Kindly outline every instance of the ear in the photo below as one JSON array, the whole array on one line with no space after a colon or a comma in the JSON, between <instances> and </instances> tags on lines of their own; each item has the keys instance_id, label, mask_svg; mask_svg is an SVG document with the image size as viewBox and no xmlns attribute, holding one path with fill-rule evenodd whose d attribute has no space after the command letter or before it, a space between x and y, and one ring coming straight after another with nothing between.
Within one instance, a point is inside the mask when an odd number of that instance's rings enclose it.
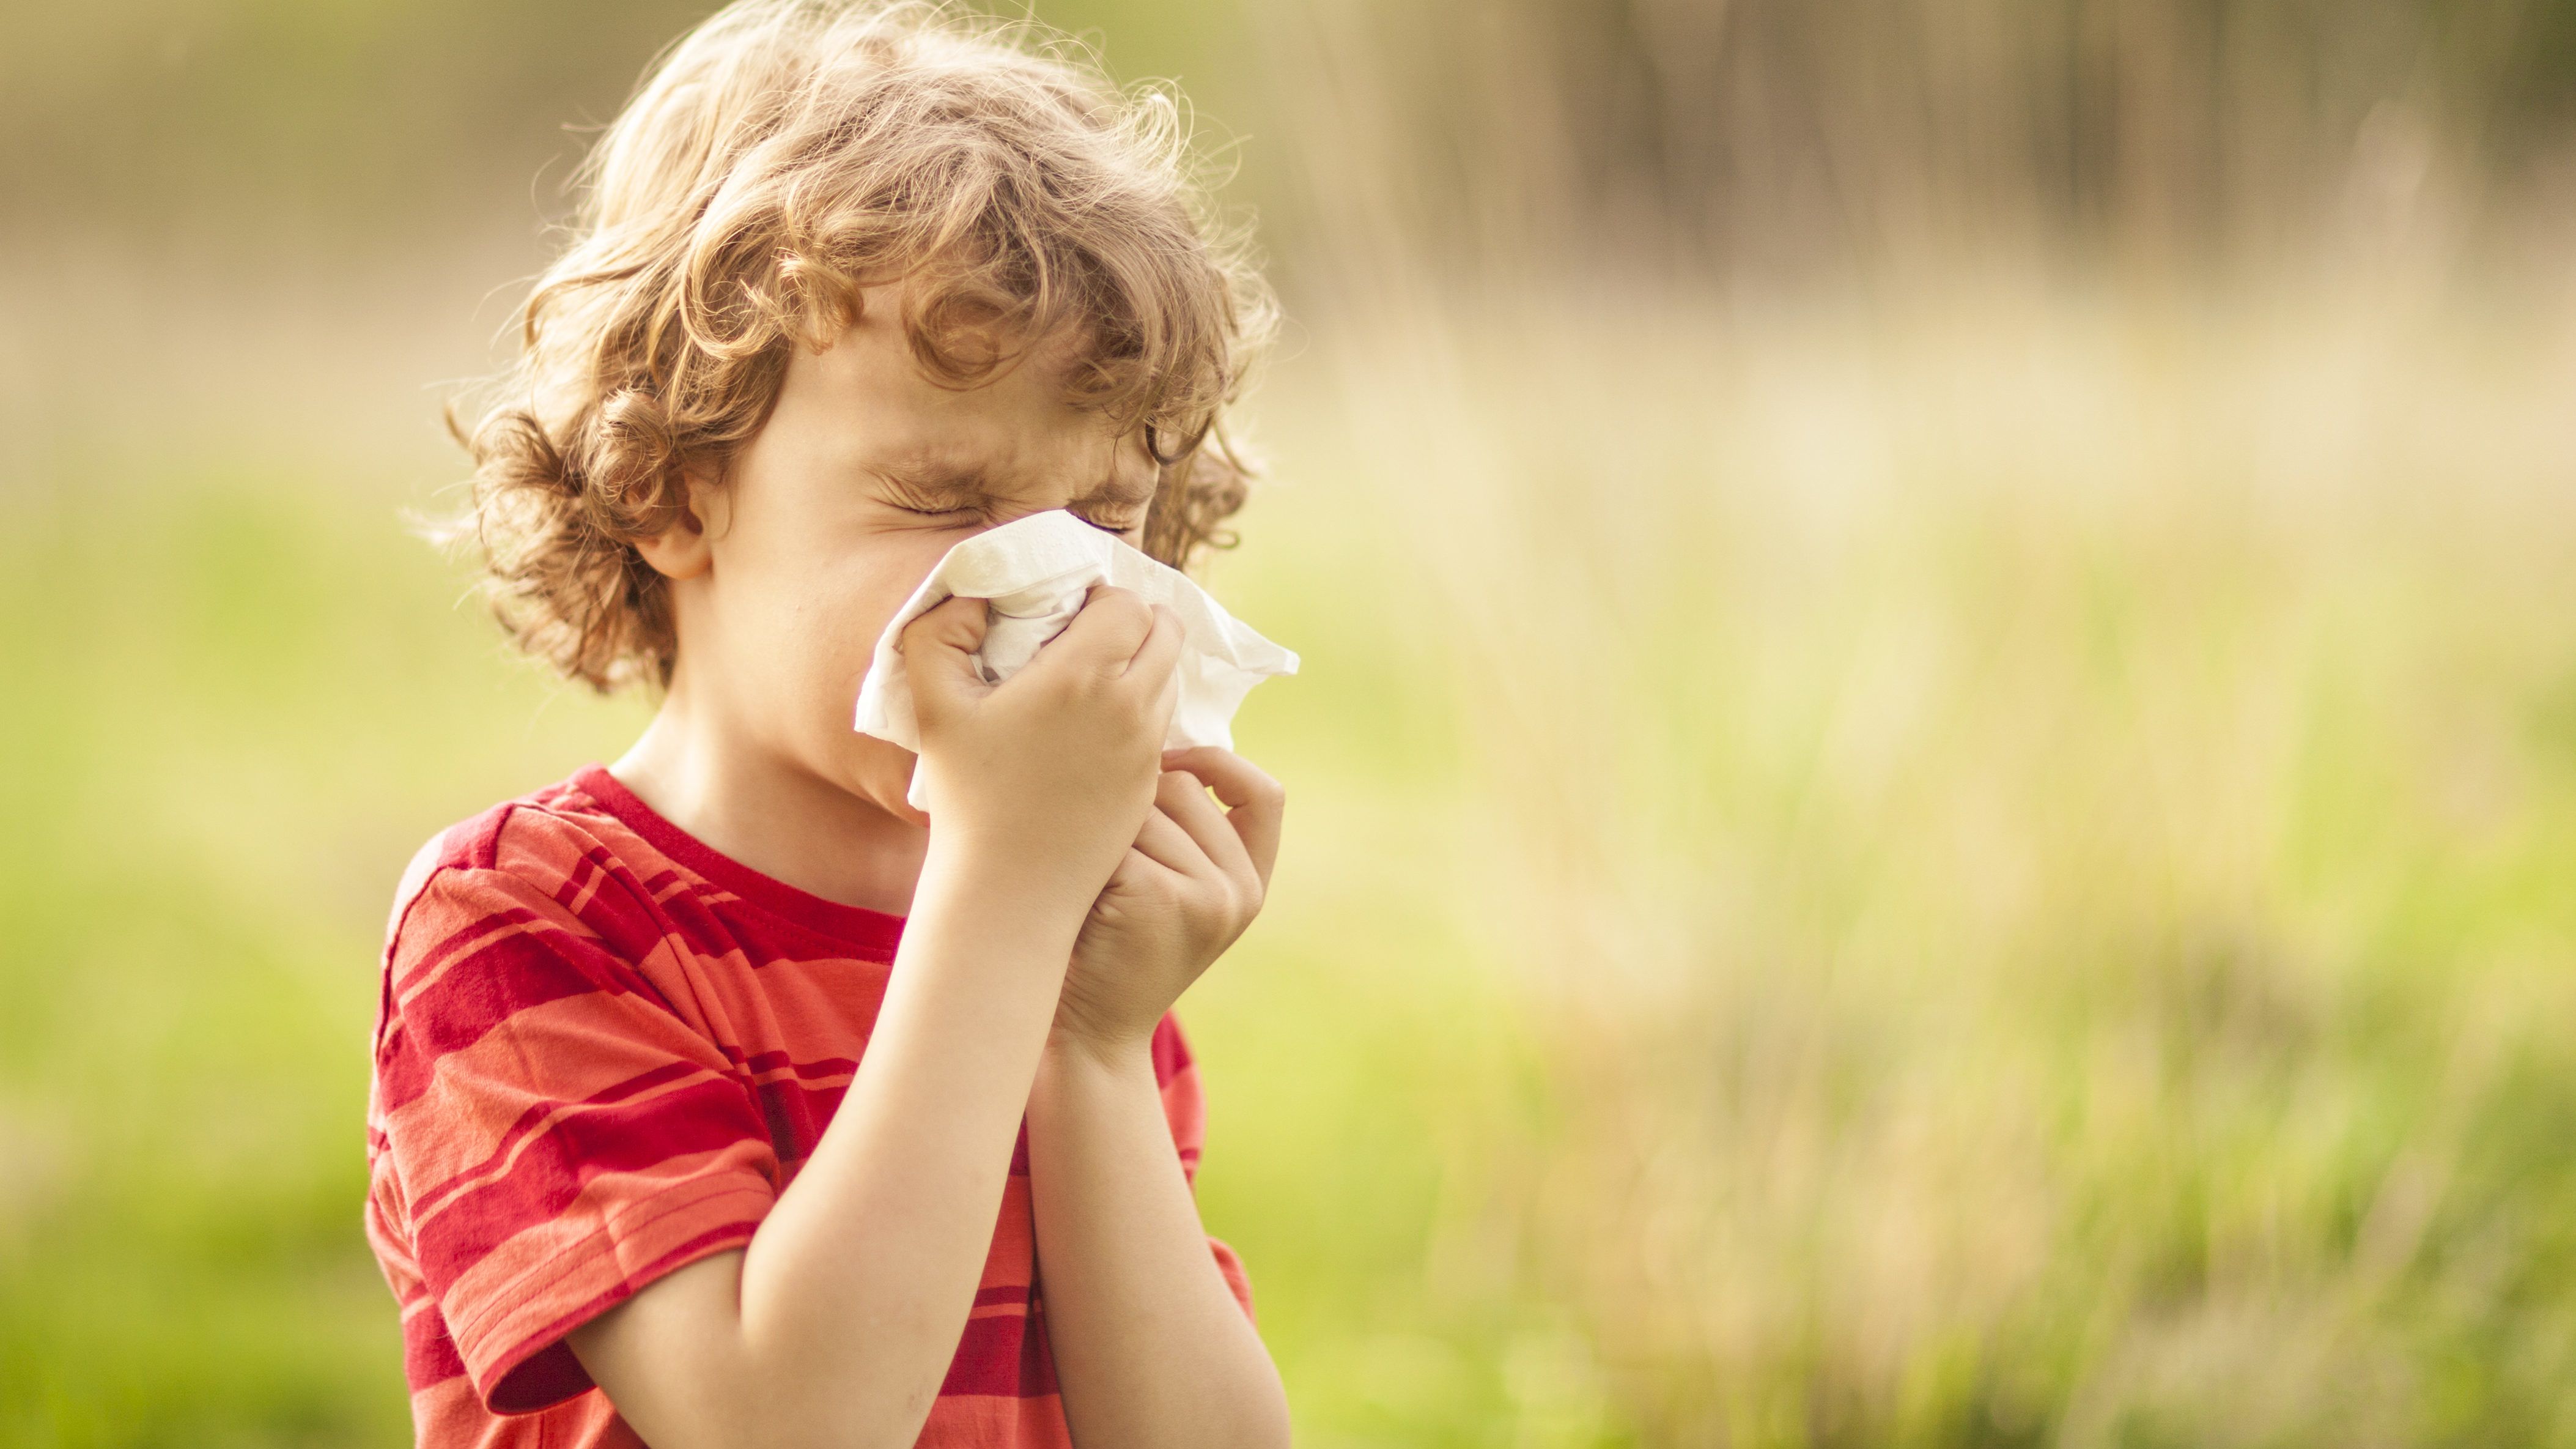
<instances>
[{"instance_id":1,"label":"ear","mask_svg":"<svg viewBox=\"0 0 2576 1449\"><path fill-rule=\"evenodd\" d=\"M661 534L636 541L637 551L650 568L670 579L679 580L700 576L712 570L711 540L722 528L725 501L720 490L697 469L684 472L689 505L677 522Z\"/></svg>"}]
</instances>

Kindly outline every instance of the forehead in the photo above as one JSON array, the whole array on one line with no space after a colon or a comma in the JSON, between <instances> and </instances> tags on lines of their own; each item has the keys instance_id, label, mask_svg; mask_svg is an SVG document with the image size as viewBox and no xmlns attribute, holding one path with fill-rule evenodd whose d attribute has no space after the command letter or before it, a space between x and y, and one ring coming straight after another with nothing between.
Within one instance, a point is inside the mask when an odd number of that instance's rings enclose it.
<instances>
[{"instance_id":1,"label":"forehead","mask_svg":"<svg viewBox=\"0 0 2576 1449\"><path fill-rule=\"evenodd\" d=\"M1015 478L1077 470L1111 487L1150 494L1155 472L1139 433L1123 433L1107 415L1068 402L1064 382L1079 353L1061 340L1039 346L987 382L966 389L941 383L919 365L901 324L898 298L871 288L862 319L819 351L796 349L772 423L831 434L818 442L855 463L920 485L1006 484Z\"/></svg>"}]
</instances>

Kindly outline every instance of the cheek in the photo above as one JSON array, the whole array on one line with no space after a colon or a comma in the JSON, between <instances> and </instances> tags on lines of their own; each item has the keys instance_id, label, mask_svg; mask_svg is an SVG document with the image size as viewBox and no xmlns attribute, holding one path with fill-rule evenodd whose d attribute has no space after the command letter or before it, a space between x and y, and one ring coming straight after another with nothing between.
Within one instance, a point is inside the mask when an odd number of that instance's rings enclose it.
<instances>
[{"instance_id":1,"label":"cheek","mask_svg":"<svg viewBox=\"0 0 2576 1449\"><path fill-rule=\"evenodd\" d=\"M839 601L832 621L835 628L855 631L862 659L873 650L876 640L949 549L970 535L966 530L920 530L880 533L836 562L834 573L839 585L833 590Z\"/></svg>"},{"instance_id":2,"label":"cheek","mask_svg":"<svg viewBox=\"0 0 2576 1449\"><path fill-rule=\"evenodd\" d=\"M851 714L880 635L958 535L910 534L879 537L832 568L802 604L798 632L804 642L795 687L807 734L797 751L853 794L908 822L925 823L905 800L915 761L911 751L855 731Z\"/></svg>"},{"instance_id":3,"label":"cheek","mask_svg":"<svg viewBox=\"0 0 2576 1449\"><path fill-rule=\"evenodd\" d=\"M842 729L881 633L959 535L925 532L881 533L849 540L842 548L816 550L801 567L776 569L763 578L757 592L761 601L733 632L739 648L770 653L774 667L794 676L788 687L798 698L797 710L818 719L829 713Z\"/></svg>"}]
</instances>

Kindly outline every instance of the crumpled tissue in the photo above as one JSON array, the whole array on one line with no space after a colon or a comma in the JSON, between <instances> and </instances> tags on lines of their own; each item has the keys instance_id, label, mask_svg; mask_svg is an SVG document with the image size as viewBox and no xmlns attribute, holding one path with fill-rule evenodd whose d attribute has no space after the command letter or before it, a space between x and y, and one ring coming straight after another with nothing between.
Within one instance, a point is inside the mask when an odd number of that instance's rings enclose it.
<instances>
[{"instance_id":1,"label":"crumpled tissue","mask_svg":"<svg viewBox=\"0 0 2576 1449\"><path fill-rule=\"evenodd\" d=\"M996 685L1017 671L1071 622L1094 583L1123 587L1173 609L1184 628L1178 699L1165 740L1165 747L1232 746L1230 722L1251 688L1266 677L1296 673L1298 657L1236 620L1188 577L1063 510L1048 509L962 540L942 558L881 634L857 699L855 729L917 752L920 742L914 699L899 642L904 626L952 596L987 599L987 635L974 660L983 679ZM917 809L926 808L921 774L916 770L907 799Z\"/></svg>"}]
</instances>

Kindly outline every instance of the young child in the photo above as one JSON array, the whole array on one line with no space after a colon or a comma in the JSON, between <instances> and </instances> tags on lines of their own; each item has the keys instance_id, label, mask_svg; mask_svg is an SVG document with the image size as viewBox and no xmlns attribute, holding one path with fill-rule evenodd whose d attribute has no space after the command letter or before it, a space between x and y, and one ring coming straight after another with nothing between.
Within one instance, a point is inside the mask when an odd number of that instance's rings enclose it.
<instances>
[{"instance_id":1,"label":"young child","mask_svg":"<svg viewBox=\"0 0 2576 1449\"><path fill-rule=\"evenodd\" d=\"M477 466L472 516L498 610L516 641L574 679L659 688L660 710L631 752L444 831L413 861L396 898L375 1047L367 1230L400 1305L419 1442L436 1446L1283 1446L1287 1412L1234 1255L1202 1232L1191 1193L1203 1112L1190 1056L1167 1009L1258 911L1280 834L1280 788L1225 750L1161 753L1182 639L1171 611L1103 587L1021 673L987 686L969 660L984 631L981 600L949 600L900 636L923 741L918 755L852 730L852 705L879 632L952 544L1014 517L1061 508L1178 566L1240 505L1242 478L1214 428L1270 315L1249 268L1199 224L1171 103L1122 97L1062 52L931 9L854 0L746 0L710 18L671 52L596 146L575 238L532 295L512 386L467 435Z\"/></svg>"}]
</instances>

